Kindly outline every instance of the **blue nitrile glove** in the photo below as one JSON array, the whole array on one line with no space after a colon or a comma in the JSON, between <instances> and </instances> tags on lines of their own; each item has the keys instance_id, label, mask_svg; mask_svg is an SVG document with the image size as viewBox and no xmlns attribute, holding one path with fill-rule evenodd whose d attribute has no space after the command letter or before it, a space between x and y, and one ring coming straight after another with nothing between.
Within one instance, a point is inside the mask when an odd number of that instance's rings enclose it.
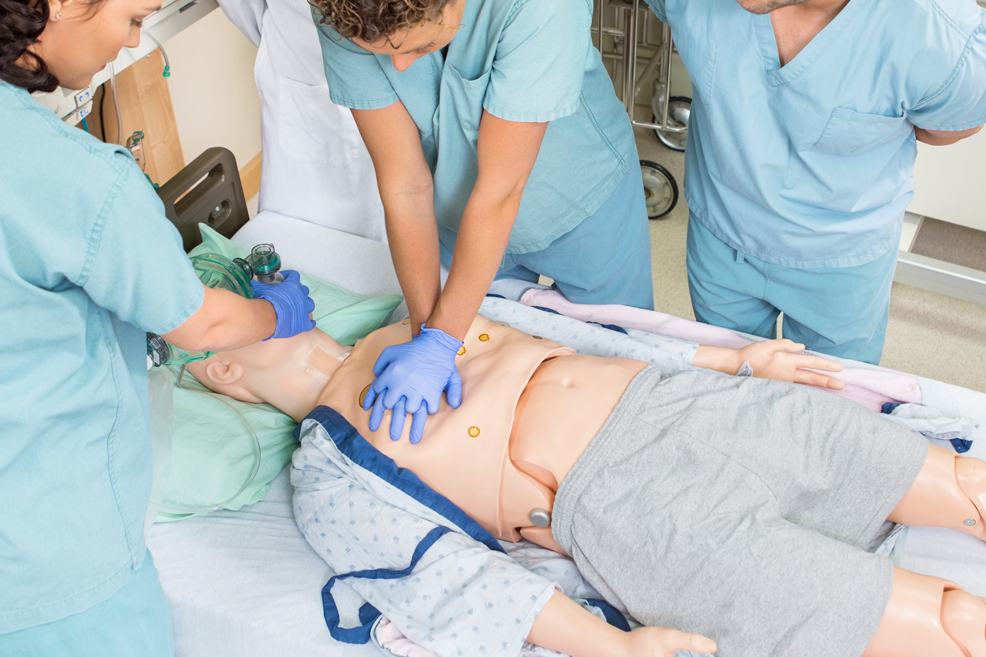
<instances>
[{"instance_id":1,"label":"blue nitrile glove","mask_svg":"<svg viewBox=\"0 0 986 657\"><path fill-rule=\"evenodd\" d=\"M267 300L274 306L277 320L274 334L267 339L288 338L315 328L315 322L309 316L314 310L314 303L309 297L309 288L301 283L298 272L291 270L282 270L284 281L268 284L252 281L255 298Z\"/></svg>"},{"instance_id":2,"label":"blue nitrile glove","mask_svg":"<svg viewBox=\"0 0 986 657\"><path fill-rule=\"evenodd\" d=\"M408 414L412 414L410 441L414 445L421 441L427 416L439 410L442 392L446 392L449 405L458 409L462 398L462 381L455 363L455 358L463 343L439 329L430 329L423 325L421 334L410 342L386 347L378 358L374 367L375 378L363 400L363 410L373 407L368 426L373 431L379 429L385 409L393 409L389 433L393 441L399 440Z\"/></svg>"}]
</instances>

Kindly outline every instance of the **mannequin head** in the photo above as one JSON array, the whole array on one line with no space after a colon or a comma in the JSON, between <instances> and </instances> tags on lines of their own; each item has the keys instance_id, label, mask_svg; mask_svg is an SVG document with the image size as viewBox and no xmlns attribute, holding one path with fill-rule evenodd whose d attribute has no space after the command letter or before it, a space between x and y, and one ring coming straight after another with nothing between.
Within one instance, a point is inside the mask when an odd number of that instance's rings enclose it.
<instances>
[{"instance_id":1,"label":"mannequin head","mask_svg":"<svg viewBox=\"0 0 986 657\"><path fill-rule=\"evenodd\" d=\"M339 344L317 328L290 338L266 340L240 349L216 353L208 359L187 365L187 369L201 384L214 391L248 403L269 403L300 422L316 405L319 396L334 373L352 350Z\"/></svg>"}]
</instances>

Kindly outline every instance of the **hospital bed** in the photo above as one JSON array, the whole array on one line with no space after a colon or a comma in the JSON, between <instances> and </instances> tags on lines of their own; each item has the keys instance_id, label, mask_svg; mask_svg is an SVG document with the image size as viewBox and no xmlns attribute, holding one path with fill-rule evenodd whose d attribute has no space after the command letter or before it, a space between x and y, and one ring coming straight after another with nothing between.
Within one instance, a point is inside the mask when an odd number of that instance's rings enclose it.
<instances>
[{"instance_id":1,"label":"hospital bed","mask_svg":"<svg viewBox=\"0 0 986 657\"><path fill-rule=\"evenodd\" d=\"M333 573L308 544L294 523L291 500L292 491L286 467L276 478L264 500L236 511L220 511L176 522L154 524L146 537L172 610L177 657L352 657L381 654L374 645L344 645L331 639L322 616L321 588ZM235 231L234 241L247 248L259 242L274 242L286 266L298 269L358 292L373 295L400 291L387 245L329 228L264 211ZM892 555L899 566L957 581L978 596L986 596L986 544L958 532L908 527L898 538ZM940 382L919 378L924 403L950 414L972 416L980 422L970 456L986 457L986 395ZM227 230L241 221L228 216ZM220 201L205 203L203 207L223 207Z\"/></svg>"}]
</instances>

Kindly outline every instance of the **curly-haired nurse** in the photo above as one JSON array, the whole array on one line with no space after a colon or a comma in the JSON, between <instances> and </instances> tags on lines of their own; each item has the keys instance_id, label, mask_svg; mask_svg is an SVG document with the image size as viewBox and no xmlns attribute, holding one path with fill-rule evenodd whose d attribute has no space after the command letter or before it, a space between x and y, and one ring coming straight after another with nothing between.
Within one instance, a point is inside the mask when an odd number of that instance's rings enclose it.
<instances>
[{"instance_id":1,"label":"curly-haired nurse","mask_svg":"<svg viewBox=\"0 0 986 657\"><path fill-rule=\"evenodd\" d=\"M379 360L374 384L365 401L367 408L376 400L375 427L386 409L393 409L392 436L399 437L408 412L413 415L410 439L419 440L428 412L436 412L443 390L452 406L458 404L462 388L453 360L492 280L508 277L537 281L540 274L551 278L566 297L580 303L614 303L653 309L649 231L632 127L590 38L592 0L313 0L331 99L350 108L376 168L391 250L417 338ZM440 285L439 262L451 270L444 291Z\"/></svg>"},{"instance_id":2,"label":"curly-haired nurse","mask_svg":"<svg viewBox=\"0 0 986 657\"><path fill-rule=\"evenodd\" d=\"M170 657L174 651L169 608L142 533L150 493L152 461L148 422L145 331L157 332L174 345L191 350L234 348L272 337L286 337L312 328L308 291L291 271L283 284L256 287L256 300L202 287L160 202L129 153L68 125L31 97L30 91L82 88L124 48L138 45L141 21L158 8L158 0L0 0L0 311L0 567L0 655L59 657Z\"/></svg>"}]
</instances>

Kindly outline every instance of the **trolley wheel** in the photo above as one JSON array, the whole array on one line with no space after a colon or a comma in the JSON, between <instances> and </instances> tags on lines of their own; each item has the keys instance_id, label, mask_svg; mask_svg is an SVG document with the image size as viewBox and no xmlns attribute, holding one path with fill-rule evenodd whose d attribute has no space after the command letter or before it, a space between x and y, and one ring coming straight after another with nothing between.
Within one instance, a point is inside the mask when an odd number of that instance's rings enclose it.
<instances>
[{"instance_id":1,"label":"trolley wheel","mask_svg":"<svg viewBox=\"0 0 986 657\"><path fill-rule=\"evenodd\" d=\"M689 122L691 98L679 96L673 96L669 99L668 120L670 126L687 128ZM662 143L671 150L681 152L685 151L687 140L687 132L672 132L656 129L655 134ZM655 113L652 122L657 123L658 119Z\"/></svg>"},{"instance_id":2,"label":"trolley wheel","mask_svg":"<svg viewBox=\"0 0 986 657\"><path fill-rule=\"evenodd\" d=\"M664 217L672 211L678 202L679 193L677 184L673 176L665 167L652 161L641 159L640 163L648 218L652 220Z\"/></svg>"}]
</instances>

